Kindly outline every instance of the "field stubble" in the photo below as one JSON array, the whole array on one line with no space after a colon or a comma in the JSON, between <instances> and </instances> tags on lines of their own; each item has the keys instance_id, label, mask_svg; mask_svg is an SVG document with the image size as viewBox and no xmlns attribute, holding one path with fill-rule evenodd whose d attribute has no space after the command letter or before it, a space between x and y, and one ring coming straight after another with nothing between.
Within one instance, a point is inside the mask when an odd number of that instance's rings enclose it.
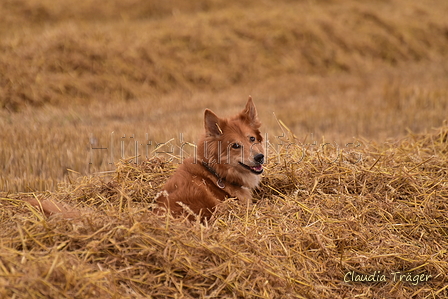
<instances>
[{"instance_id":1,"label":"field stubble","mask_svg":"<svg viewBox=\"0 0 448 299\"><path fill-rule=\"evenodd\" d=\"M356 76L349 74L318 76L285 76L279 80L267 80L260 83L249 84L247 88L237 86L218 93L203 91L192 94L179 92L123 102L107 103L100 102L82 106L27 108L19 113L2 112L1 124L3 129L1 133L2 147L0 154L2 173L0 180L0 189L12 191L22 191L55 189L59 181L65 181L77 172L82 175L113 170L116 161L138 154L140 161L159 152L173 150L176 155L180 154L179 148L184 142L195 143L202 131L203 111L207 107L224 116L233 114L251 93L260 109L260 116L263 121L263 132L275 147L280 142L278 138L283 132L277 123L280 119L295 134L302 143L315 143L317 147L329 142L343 148L347 144L363 138L372 141L384 142L405 136L409 132L424 132L441 125L446 118L448 107L448 91L443 79L447 75L437 67L428 78L426 71L433 66L425 65L425 69L416 65L405 73L387 68L372 75ZM156 151L157 145L169 143ZM192 149L186 145L187 153Z\"/></svg>"},{"instance_id":2,"label":"field stubble","mask_svg":"<svg viewBox=\"0 0 448 299\"><path fill-rule=\"evenodd\" d=\"M90 0L77 1L77 6L65 1L2 1L0 12L0 128L0 297L47 298L239 297L250 298L296 297L301 298L447 298L447 159L448 63L447 1L283 1L226 1L164 2L111 1L101 6ZM234 114L250 94L254 97L269 143L270 155L262 185L254 194L256 205L247 210L230 200L224 203L211 222L204 224L154 216L150 210L154 196L178 163L181 142L195 142L202 129L203 110L207 107L224 116ZM62 201L82 210L81 218L71 221L54 216L47 218L22 201L29 197ZM396 272L412 278L420 274L431 275L430 281L416 283L394 280ZM173 146L173 162L166 162L167 154L155 157L157 144L171 140L164 150ZM375 275L385 275L386 281L363 283L343 280ZM136 144L140 163L134 164Z\"/></svg>"},{"instance_id":3,"label":"field stubble","mask_svg":"<svg viewBox=\"0 0 448 299\"><path fill-rule=\"evenodd\" d=\"M372 143L349 153L335 151L312 153L309 149L284 146L270 158L261 187L255 191L256 204L248 209L231 200L222 204L211 221L203 223L155 215L151 212L152 200L162 184L175 168L173 163L154 158L135 165L131 160L118 163L115 172L109 176L81 177L72 184L63 186L56 192L1 194L1 219L0 290L3 297L19 296L55 298L59 297L106 298L180 297L297 298L344 298L357 296L363 298L443 298L447 296L447 273L448 187L447 176L448 130L446 126L427 134L409 135L401 141L386 145ZM47 218L24 202L26 198L50 199L70 204L81 210L81 216L73 220L63 219L57 215ZM369 282L359 282L356 277L373 277ZM423 275L429 280L415 280ZM295 136L287 135L290 141Z\"/></svg>"},{"instance_id":4,"label":"field stubble","mask_svg":"<svg viewBox=\"0 0 448 299\"><path fill-rule=\"evenodd\" d=\"M231 113L251 93L260 109L265 131L274 139L280 133L273 113L301 138L326 138L326 142L348 143L359 137L381 140L403 136L408 129L417 132L439 126L445 118L448 107L446 78L448 73L446 58L448 46L448 27L444 13L447 9L445 1L434 1L432 6L415 1L394 1L375 4L365 1L270 2L198 2L194 4L168 3L146 4L133 1L113 1L107 6L97 7L93 1L83 0L75 7L68 3L42 1L2 2L4 31L0 43L0 85L1 165L0 190L23 191L53 189L73 171L83 174L112 170L115 160L135 154L133 142L138 138L142 145L139 153L144 157L148 148L143 143L150 140L152 145L174 139L181 145L180 134L189 142L195 142L201 128L201 113L207 106L223 114ZM90 147L109 148L114 137L117 143L112 154L105 150L94 151L94 160L90 155Z\"/></svg>"}]
</instances>

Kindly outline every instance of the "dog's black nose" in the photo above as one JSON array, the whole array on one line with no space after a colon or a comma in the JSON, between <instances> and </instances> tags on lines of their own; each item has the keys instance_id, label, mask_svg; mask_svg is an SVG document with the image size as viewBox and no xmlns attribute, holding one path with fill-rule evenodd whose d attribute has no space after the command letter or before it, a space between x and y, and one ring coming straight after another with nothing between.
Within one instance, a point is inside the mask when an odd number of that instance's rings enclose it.
<instances>
[{"instance_id":1,"label":"dog's black nose","mask_svg":"<svg viewBox=\"0 0 448 299\"><path fill-rule=\"evenodd\" d=\"M264 163L264 155L262 154L256 154L258 155L254 156L254 159L257 163L262 164Z\"/></svg>"}]
</instances>

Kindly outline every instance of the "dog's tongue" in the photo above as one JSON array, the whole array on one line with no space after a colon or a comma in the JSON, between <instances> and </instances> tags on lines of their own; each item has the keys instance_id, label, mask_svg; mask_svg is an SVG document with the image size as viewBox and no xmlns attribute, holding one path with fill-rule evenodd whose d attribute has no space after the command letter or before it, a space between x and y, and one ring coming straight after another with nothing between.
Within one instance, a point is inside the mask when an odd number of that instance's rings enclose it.
<instances>
[{"instance_id":1,"label":"dog's tongue","mask_svg":"<svg viewBox=\"0 0 448 299\"><path fill-rule=\"evenodd\" d=\"M260 171L264 168L263 167L262 165L257 165L259 166L254 166L250 168L253 169L255 171Z\"/></svg>"}]
</instances>

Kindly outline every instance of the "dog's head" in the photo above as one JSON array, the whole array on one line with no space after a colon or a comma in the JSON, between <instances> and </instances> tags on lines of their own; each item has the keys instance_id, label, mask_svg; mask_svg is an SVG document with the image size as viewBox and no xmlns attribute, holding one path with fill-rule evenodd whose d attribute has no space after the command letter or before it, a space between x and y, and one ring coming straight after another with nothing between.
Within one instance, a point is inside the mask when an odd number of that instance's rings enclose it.
<instances>
[{"instance_id":1,"label":"dog's head","mask_svg":"<svg viewBox=\"0 0 448 299\"><path fill-rule=\"evenodd\" d=\"M264 156L263 139L259 130L261 124L258 118L257 110L250 96L244 110L232 118L226 119L220 118L210 110L206 109L204 117L205 131L204 145L203 149L198 149L199 156L207 163L214 168L219 175L229 181L236 182L246 187L253 188L257 186L260 179L260 175L263 171Z\"/></svg>"}]
</instances>

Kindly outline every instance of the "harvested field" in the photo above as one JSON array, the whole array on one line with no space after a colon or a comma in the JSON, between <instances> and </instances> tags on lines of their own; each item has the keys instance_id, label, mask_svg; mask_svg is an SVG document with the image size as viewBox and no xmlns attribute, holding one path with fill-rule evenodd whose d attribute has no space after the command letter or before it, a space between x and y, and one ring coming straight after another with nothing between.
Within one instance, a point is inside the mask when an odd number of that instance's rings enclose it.
<instances>
[{"instance_id":1,"label":"harvested field","mask_svg":"<svg viewBox=\"0 0 448 299\"><path fill-rule=\"evenodd\" d=\"M58 192L2 195L0 273L0 289L3 298L153 298L171 297L194 298L200 297L239 298L383 298L443 298L447 297L448 195L448 126L424 135L410 135L399 142L387 145L370 144L336 156L322 150L313 153L304 147L284 147L271 159L262 186L256 191L254 207L247 209L231 200L223 204L212 221L205 224L151 214L151 201L161 184L173 171L172 165L155 158L136 165L127 161L121 161L112 177L81 177L76 183L60 188ZM57 215L47 218L21 200L32 197L49 198L77 206L83 214L74 220L62 219ZM362 275L372 278L370 282L356 282Z\"/></svg>"},{"instance_id":2,"label":"harvested field","mask_svg":"<svg viewBox=\"0 0 448 299\"><path fill-rule=\"evenodd\" d=\"M441 125L448 109L447 64L448 44L447 1L433 0L427 2L398 0L375 3L368 1L199 1L189 5L175 0L156 4L133 0L113 1L101 6L90 0L77 1L76 5L68 1L32 0L0 2L0 143L0 190L18 191L55 190L60 181L69 181L72 171L85 174L101 171L113 171L117 160L135 155L134 142L157 144L173 139L178 147L181 143L180 133L187 142L195 142L199 133L203 110L207 107L229 116L251 94L259 108L265 131L274 137L281 133L273 113L301 138L314 133L314 138L345 144L362 137L382 142L387 138L401 138L410 130L418 133ZM91 148L111 148L114 142L114 152L96 150L92 159ZM148 158L143 145L138 152Z\"/></svg>"},{"instance_id":3,"label":"harvested field","mask_svg":"<svg viewBox=\"0 0 448 299\"><path fill-rule=\"evenodd\" d=\"M0 298L448 298L448 120L448 2L444 0L400 0L372 1L356 0L278 1L230 0L166 1L112 0L99 6L97 1L6 0L0 2L0 237ZM221 205L211 221L203 223L153 215L153 198L184 156L192 153L191 146L202 132L203 110L208 107L222 117L238 112L249 94L253 96L267 141L268 161L261 185L254 193L254 205L248 209L230 199ZM76 207L82 215L68 220L56 215L46 216L26 203L25 199L49 199Z\"/></svg>"}]
</instances>

